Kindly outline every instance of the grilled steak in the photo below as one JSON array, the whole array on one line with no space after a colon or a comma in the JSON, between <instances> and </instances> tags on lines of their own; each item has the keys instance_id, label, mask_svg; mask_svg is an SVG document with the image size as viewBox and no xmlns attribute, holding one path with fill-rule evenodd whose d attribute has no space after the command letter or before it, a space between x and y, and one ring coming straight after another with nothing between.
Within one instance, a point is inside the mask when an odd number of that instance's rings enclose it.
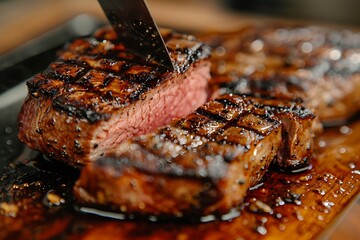
<instances>
[{"instance_id":1,"label":"grilled steak","mask_svg":"<svg viewBox=\"0 0 360 240\"><path fill-rule=\"evenodd\" d=\"M294 99L287 96L275 95L271 95L257 92L251 94L245 95L249 101L252 101L255 106L262 108L266 107L271 112L282 122L282 139L278 153L275 162L282 170L292 170L304 167L309 164L315 148L314 143L314 139L317 133L321 132L322 126L317 117L308 109L305 106L300 99Z\"/></svg>"},{"instance_id":2,"label":"grilled steak","mask_svg":"<svg viewBox=\"0 0 360 240\"><path fill-rule=\"evenodd\" d=\"M208 58L210 52L209 48L191 36L182 35L163 29L162 34L176 68L176 72L170 72L159 66L148 63L127 51L121 41L116 40L116 35L108 27L97 32L93 37L74 40L61 51L57 60L51 64L44 72L37 75L27 82L29 92L19 117L19 139L33 149L38 150L51 158L63 161L71 165L80 166L100 157L126 139L152 130L159 126L167 124L175 117L185 116L205 102L208 97L207 85L208 81L210 64Z\"/></svg>"},{"instance_id":3,"label":"grilled steak","mask_svg":"<svg viewBox=\"0 0 360 240\"><path fill-rule=\"evenodd\" d=\"M313 136L311 126L315 116L298 103L279 99L261 98L257 96L242 96L226 94L204 105L186 117L173 121L171 125L162 127L153 133L132 138L119 145L115 153L100 159L84 168L74 190L76 198L81 204L99 207L121 212L160 216L189 216L227 213L233 207L241 203L248 189L259 181L274 158L286 165L294 157L304 162L308 160L313 147ZM296 141L302 141L303 148Z\"/></svg>"},{"instance_id":4,"label":"grilled steak","mask_svg":"<svg viewBox=\"0 0 360 240\"><path fill-rule=\"evenodd\" d=\"M215 96L227 92L240 93L267 92L272 95L285 95L292 98L302 98L307 106L312 109L325 125L334 125L342 123L350 118L359 111L360 103L360 97L358 93L360 89L360 34L352 33L348 31L335 31L314 27L303 28L299 27L278 28L274 27L249 27L237 32L222 34L211 34L203 37L203 40L213 47L212 62L212 77L211 85Z\"/></svg>"}]
</instances>

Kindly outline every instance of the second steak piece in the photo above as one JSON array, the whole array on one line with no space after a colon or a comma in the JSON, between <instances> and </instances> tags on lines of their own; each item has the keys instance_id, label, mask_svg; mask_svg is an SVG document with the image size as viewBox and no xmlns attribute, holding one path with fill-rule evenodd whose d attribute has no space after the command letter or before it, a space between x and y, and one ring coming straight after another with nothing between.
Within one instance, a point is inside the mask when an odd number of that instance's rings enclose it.
<instances>
[{"instance_id":1,"label":"second steak piece","mask_svg":"<svg viewBox=\"0 0 360 240\"><path fill-rule=\"evenodd\" d=\"M212 79L209 86L214 90L214 94L229 92L237 94L252 92L266 91L272 94L276 93L304 99L308 107L313 110L325 126L331 126L344 124L360 111L360 61L360 33L344 30L340 31L318 27L280 26L264 26L247 27L238 31L225 33L211 33L202 39L213 47L212 58Z\"/></svg>"},{"instance_id":2,"label":"second steak piece","mask_svg":"<svg viewBox=\"0 0 360 240\"><path fill-rule=\"evenodd\" d=\"M281 121L273 113L273 108L257 103L249 98L228 94L207 103L185 118L174 121L170 126L160 128L157 132L133 138L118 146L114 154L100 159L84 168L74 190L76 197L80 204L116 211L146 215L165 216L200 216L210 214L225 214L233 207L242 202L247 190L261 179L267 168L278 152L282 139L282 128Z\"/></svg>"},{"instance_id":3,"label":"second steak piece","mask_svg":"<svg viewBox=\"0 0 360 240\"><path fill-rule=\"evenodd\" d=\"M210 77L209 72L210 64L207 59L210 51L208 47L191 36L178 34L167 30L161 31L177 71L171 72L158 66L145 62L130 52L117 38L113 31L105 28L100 30L91 38L76 39L63 49L55 62L51 63L48 69L32 78L28 83L29 92L19 117L19 139L24 142L31 148L37 150L54 159L63 161L71 165L80 166L96 159L112 149L121 142L133 136L145 133L160 126L168 123L175 117L180 117L188 114L204 103L207 98L207 82Z\"/></svg>"}]
</instances>

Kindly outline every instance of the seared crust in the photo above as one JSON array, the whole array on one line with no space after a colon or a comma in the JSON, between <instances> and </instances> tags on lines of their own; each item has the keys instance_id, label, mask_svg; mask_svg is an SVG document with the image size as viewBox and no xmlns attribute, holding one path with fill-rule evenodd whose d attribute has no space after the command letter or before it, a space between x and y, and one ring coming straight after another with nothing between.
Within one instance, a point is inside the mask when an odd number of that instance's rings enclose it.
<instances>
[{"instance_id":1,"label":"seared crust","mask_svg":"<svg viewBox=\"0 0 360 240\"><path fill-rule=\"evenodd\" d=\"M257 92L250 94L243 94L242 97L248 101L252 102L257 108L264 109L277 117L282 122L282 140L275 162L282 170L289 170L301 168L307 166L309 163L315 150L314 141L316 134L322 130L322 127L318 119L312 111L306 108L300 98L294 98L278 94L274 95L267 92Z\"/></svg>"},{"instance_id":2,"label":"seared crust","mask_svg":"<svg viewBox=\"0 0 360 240\"><path fill-rule=\"evenodd\" d=\"M308 147L298 147L299 132L289 133L288 126L303 126L311 131L311 127L302 123L312 123L316 116L299 104L281 99L274 99L227 94L207 103L188 116L175 121L169 126L160 128L157 132L133 138L119 145L116 152L89 165L84 168L74 190L77 200L82 204L128 213L161 216L199 216L209 214L224 214L242 201L248 189L260 180L273 159L277 157L283 166L297 166L308 163L313 147L313 135L308 138L301 139ZM296 164L291 163L292 157L300 160ZM282 124L283 120L288 121L287 125ZM282 144L283 139L287 145Z\"/></svg>"},{"instance_id":3,"label":"seared crust","mask_svg":"<svg viewBox=\"0 0 360 240\"><path fill-rule=\"evenodd\" d=\"M29 92L19 117L19 139L32 148L39 151L52 158L63 161L76 166L80 166L100 156L110 149L112 145L137 134L141 134L169 122L171 118L185 115L204 103L207 98L207 84L210 64L207 59L211 50L193 37L178 34L168 30L163 31L165 40L176 69L173 73L159 66L146 62L128 51L115 37L115 33L108 28L103 28L92 37L77 39L67 45L59 54L59 58L48 67L44 72L37 75L27 82ZM172 101L174 106L169 107Z\"/></svg>"},{"instance_id":4,"label":"seared crust","mask_svg":"<svg viewBox=\"0 0 360 240\"><path fill-rule=\"evenodd\" d=\"M211 86L215 95L225 93L252 93L260 91L273 95L285 95L292 98L299 98L303 99L308 108L312 109L325 125L336 125L341 124L348 120L358 112L360 107L360 97L358 93L360 89L360 34L347 31L337 31L316 27L249 27L236 32L209 34L202 39L213 47L212 60L212 76Z\"/></svg>"},{"instance_id":5,"label":"seared crust","mask_svg":"<svg viewBox=\"0 0 360 240\"><path fill-rule=\"evenodd\" d=\"M138 100L147 92L171 78L174 74L186 72L194 62L207 58L210 50L202 43L197 41L193 38L167 31L165 41L178 73L169 72L157 65L152 65L127 51L121 42L111 41L105 38L100 40L101 33L111 40L114 33L108 28L95 33L95 38L77 39L68 45L60 52L58 60L50 64L47 70L39 74L27 82L30 96L36 98L40 96L52 99L54 108L92 123L102 120L107 119L114 109L129 105Z\"/></svg>"}]
</instances>

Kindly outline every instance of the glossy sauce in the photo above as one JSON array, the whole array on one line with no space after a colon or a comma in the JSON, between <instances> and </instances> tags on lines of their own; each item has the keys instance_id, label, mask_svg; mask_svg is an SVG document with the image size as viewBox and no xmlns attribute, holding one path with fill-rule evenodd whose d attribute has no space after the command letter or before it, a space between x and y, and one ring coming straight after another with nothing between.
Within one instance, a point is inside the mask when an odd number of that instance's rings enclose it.
<instances>
[{"instance_id":1,"label":"glossy sauce","mask_svg":"<svg viewBox=\"0 0 360 240\"><path fill-rule=\"evenodd\" d=\"M79 212L75 210L71 190L77 176L77 171L51 162L45 161L38 155L33 160L22 163L11 164L7 173L1 176L1 188L7 190L1 194L0 237L13 239L36 238L42 237L46 239L56 236L62 239L76 238L96 239L103 237L122 239L260 239L283 239L292 238L311 239L320 234L349 203L353 200L360 190L360 145L360 122L358 121L349 125L326 130L318 139L319 150L316 156L312 161L312 167L297 173L285 173L272 168L267 172L261 185L254 189L249 191L244 203L239 206L234 217L225 218L204 223L193 221L181 221L153 222L146 220L117 220Z\"/></svg>"}]
</instances>

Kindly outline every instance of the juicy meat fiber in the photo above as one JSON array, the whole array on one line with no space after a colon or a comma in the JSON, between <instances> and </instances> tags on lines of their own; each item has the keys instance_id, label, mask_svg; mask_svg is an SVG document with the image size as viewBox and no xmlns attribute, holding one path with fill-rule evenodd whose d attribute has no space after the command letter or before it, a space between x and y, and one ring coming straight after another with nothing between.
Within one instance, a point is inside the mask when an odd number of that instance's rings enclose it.
<instances>
[{"instance_id":1,"label":"juicy meat fiber","mask_svg":"<svg viewBox=\"0 0 360 240\"><path fill-rule=\"evenodd\" d=\"M54 62L42 73L35 76L27 83L29 92L19 117L19 139L24 142L31 148L37 150L54 159L63 161L71 165L80 166L98 158L126 139L152 130L159 126L169 123L171 119L188 114L205 102L208 97L207 84L210 77L209 72L210 64L208 60L209 48L191 36L181 35L167 30L161 31L176 68L176 72L170 72L159 66L144 62L140 59L126 50L122 43L117 40L114 32L108 29L101 29L93 37L74 40L60 52L58 59Z\"/></svg>"},{"instance_id":2,"label":"juicy meat fiber","mask_svg":"<svg viewBox=\"0 0 360 240\"><path fill-rule=\"evenodd\" d=\"M296 128L285 141L288 146L283 146L282 141L289 126L301 127L306 131L312 132L311 124L301 124L314 121L314 115L299 104L292 103L287 106L287 102L278 100L228 94L207 103L186 117L173 121L171 125L162 127L153 133L132 138L119 145L115 153L100 159L84 168L74 188L75 195L80 204L99 207L114 211L139 214L143 215L188 217L212 214L225 214L233 207L242 202L247 190L261 179L267 168L274 158L278 155L280 161L284 161L291 160L292 152L302 157L311 153L313 145L313 133L309 139L301 139L310 144L308 148L294 149L290 141L297 140L302 137ZM288 121L285 125L281 124L284 120Z\"/></svg>"}]
</instances>

